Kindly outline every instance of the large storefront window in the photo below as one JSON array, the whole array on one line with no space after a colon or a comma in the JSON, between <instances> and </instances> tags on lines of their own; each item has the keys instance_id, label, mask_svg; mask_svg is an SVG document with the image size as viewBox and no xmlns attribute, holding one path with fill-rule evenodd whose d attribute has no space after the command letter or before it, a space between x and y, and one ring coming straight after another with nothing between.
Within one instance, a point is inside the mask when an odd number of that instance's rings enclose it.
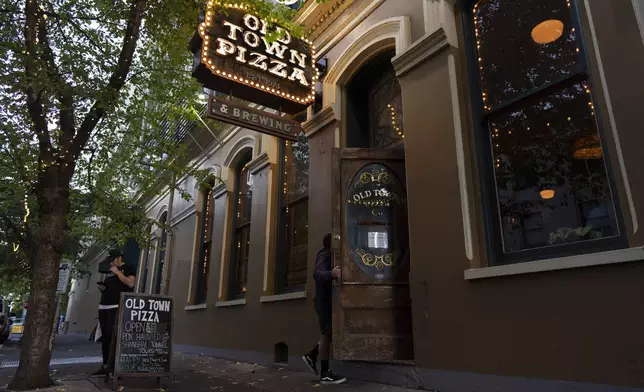
<instances>
[{"instance_id":1,"label":"large storefront window","mask_svg":"<svg viewBox=\"0 0 644 392\"><path fill-rule=\"evenodd\" d=\"M279 228L279 241L276 283L276 291L281 292L293 291L302 288L306 283L307 279L308 237L308 196L309 148L308 141L305 135L301 134L298 141L284 141L282 146L281 181L282 186L280 198L280 214L278 222Z\"/></svg>"},{"instance_id":2,"label":"large storefront window","mask_svg":"<svg viewBox=\"0 0 644 392\"><path fill-rule=\"evenodd\" d=\"M615 204L607 171L605 154L596 118L595 106L573 0L480 0L472 6L472 42L475 56L472 62L477 67L481 125L480 144L485 151L484 161L488 171L486 185L492 185L486 203L492 213L490 227L495 226L493 237L500 246L501 263L546 257L613 246L620 234Z\"/></svg>"},{"instance_id":3,"label":"large storefront window","mask_svg":"<svg viewBox=\"0 0 644 392\"><path fill-rule=\"evenodd\" d=\"M199 238L199 256L197 264L197 274L195 300L198 305L206 302L207 295L209 270L210 264L212 240L213 210L213 198L212 192L215 184L212 180L208 185L203 188L202 193L201 220L199 225L200 229Z\"/></svg>"},{"instance_id":4,"label":"large storefront window","mask_svg":"<svg viewBox=\"0 0 644 392\"><path fill-rule=\"evenodd\" d=\"M235 191L233 223L232 250L232 257L230 267L230 272L229 297L234 298L239 298L244 297L247 290L247 280L250 238L252 195L253 190L252 177L248 165L252 158L252 150L248 149L237 165L235 172Z\"/></svg>"}]
</instances>

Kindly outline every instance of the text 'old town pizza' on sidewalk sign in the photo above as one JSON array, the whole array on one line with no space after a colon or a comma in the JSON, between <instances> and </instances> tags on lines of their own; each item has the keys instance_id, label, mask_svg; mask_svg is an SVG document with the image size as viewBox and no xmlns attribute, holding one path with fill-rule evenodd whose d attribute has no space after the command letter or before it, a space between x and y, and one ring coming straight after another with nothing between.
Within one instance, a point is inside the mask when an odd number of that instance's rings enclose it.
<instances>
[{"instance_id":1,"label":"text 'old town pizza' on sidewalk sign","mask_svg":"<svg viewBox=\"0 0 644 392\"><path fill-rule=\"evenodd\" d=\"M171 363L172 358L173 316L173 298L168 296L131 293L122 293L120 307L116 345L114 376L114 383L116 387L120 377L165 377L172 384Z\"/></svg>"}]
</instances>

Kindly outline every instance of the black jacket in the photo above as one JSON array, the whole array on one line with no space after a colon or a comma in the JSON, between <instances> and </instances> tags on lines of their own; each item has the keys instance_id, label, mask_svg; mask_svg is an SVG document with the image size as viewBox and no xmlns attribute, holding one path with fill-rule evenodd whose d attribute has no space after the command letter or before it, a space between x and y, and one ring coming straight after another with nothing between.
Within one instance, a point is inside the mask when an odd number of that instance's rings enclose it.
<instances>
[{"instance_id":1,"label":"black jacket","mask_svg":"<svg viewBox=\"0 0 644 392\"><path fill-rule=\"evenodd\" d=\"M324 248L318 252L316 259L314 271L314 277L316 284L316 293L315 300L321 302L330 302L332 294L332 284L333 278L331 274L332 266L332 254L330 249Z\"/></svg>"},{"instance_id":2,"label":"black jacket","mask_svg":"<svg viewBox=\"0 0 644 392\"><path fill-rule=\"evenodd\" d=\"M105 286L105 290L102 290L100 304L103 305L117 305L119 304L122 292L133 292L133 289L126 285L114 274L110 272L103 282ZM129 264L123 264L119 269L126 277L135 276L136 274L136 267Z\"/></svg>"}]
</instances>

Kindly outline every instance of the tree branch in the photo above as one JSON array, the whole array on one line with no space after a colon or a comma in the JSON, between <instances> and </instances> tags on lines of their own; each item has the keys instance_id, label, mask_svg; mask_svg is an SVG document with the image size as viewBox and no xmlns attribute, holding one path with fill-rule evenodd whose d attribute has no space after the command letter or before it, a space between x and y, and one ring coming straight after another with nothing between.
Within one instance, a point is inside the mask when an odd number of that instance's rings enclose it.
<instances>
[{"instance_id":1,"label":"tree branch","mask_svg":"<svg viewBox=\"0 0 644 392\"><path fill-rule=\"evenodd\" d=\"M60 103L59 109L60 127L62 131L61 146L65 146L71 141L75 134L74 117L74 109L73 88L62 76L55 61L55 57L48 38L46 22L41 14L41 21L38 36L42 48L42 57L44 61L46 72L48 77Z\"/></svg>"},{"instance_id":2,"label":"tree branch","mask_svg":"<svg viewBox=\"0 0 644 392\"><path fill-rule=\"evenodd\" d=\"M11 218L4 213L0 213L0 218L11 231L17 240L18 243L24 248L28 248L30 244L29 241L30 236L27 233L27 228L23 228L15 224Z\"/></svg>"},{"instance_id":3,"label":"tree branch","mask_svg":"<svg viewBox=\"0 0 644 392\"><path fill-rule=\"evenodd\" d=\"M146 0L135 0L132 4L120 54L116 69L112 74L107 85L102 90L98 95L99 99L94 104L83 120L78 132L72 141L72 145L65 157L66 162L72 163L80 154L96 126L105 113L106 109L110 107L117 99L119 91L124 85L131 66L132 61L136 48L140 33L140 29L146 4Z\"/></svg>"},{"instance_id":4,"label":"tree branch","mask_svg":"<svg viewBox=\"0 0 644 392\"><path fill-rule=\"evenodd\" d=\"M25 73L27 84L27 108L30 116L34 124L41 151L51 151L51 142L49 137L46 119L43 111L42 96L44 88L36 82L38 71L38 66L37 61L38 57L37 41L40 17L39 16L39 6L37 0L25 1L25 13L26 19L24 31L25 46L27 53L25 57Z\"/></svg>"}]
</instances>

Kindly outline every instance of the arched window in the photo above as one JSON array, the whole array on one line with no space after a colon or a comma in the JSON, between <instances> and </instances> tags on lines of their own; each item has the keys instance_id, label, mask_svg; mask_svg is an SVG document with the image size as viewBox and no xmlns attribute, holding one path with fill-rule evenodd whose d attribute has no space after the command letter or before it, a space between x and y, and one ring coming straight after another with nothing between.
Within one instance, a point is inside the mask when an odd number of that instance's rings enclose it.
<instances>
[{"instance_id":1,"label":"arched window","mask_svg":"<svg viewBox=\"0 0 644 392\"><path fill-rule=\"evenodd\" d=\"M157 239L159 248L158 249L158 260L156 268L156 273L154 279L153 290L152 294L161 294L161 290L165 260L167 241L167 233L165 225L168 225L167 218L167 211L160 216L159 222L163 225L161 229L161 236Z\"/></svg>"},{"instance_id":2,"label":"arched window","mask_svg":"<svg viewBox=\"0 0 644 392\"><path fill-rule=\"evenodd\" d=\"M309 145L305 134L300 134L298 141L283 141L281 148L280 180L279 200L278 239L275 290L277 292L287 292L302 289L307 281L308 237Z\"/></svg>"},{"instance_id":3,"label":"arched window","mask_svg":"<svg viewBox=\"0 0 644 392\"><path fill-rule=\"evenodd\" d=\"M213 216L213 189L215 185L215 180L211 180L201 188L201 210L199 228L200 228L198 241L198 254L196 276L196 282L195 303L200 304L205 303L207 298L208 283L208 279L210 267L211 250L213 233L212 234Z\"/></svg>"},{"instance_id":4,"label":"arched window","mask_svg":"<svg viewBox=\"0 0 644 392\"><path fill-rule=\"evenodd\" d=\"M616 204L613 198L602 139L596 116L593 91L579 25L575 0L514 0L481 0L472 4L469 13L470 68L475 76L473 90L477 101L474 112L478 144L479 166L483 168L484 202L487 212L490 241L493 263L507 263L603 249L621 246Z\"/></svg>"},{"instance_id":5,"label":"arched window","mask_svg":"<svg viewBox=\"0 0 644 392\"><path fill-rule=\"evenodd\" d=\"M230 274L228 289L228 294L231 299L244 297L247 289L247 281L251 220L252 193L253 189L252 178L248 166L252 158L252 149L247 149L242 152L242 156L237 162L235 166L234 177L235 184L234 189L231 244L232 246L230 266L229 270Z\"/></svg>"},{"instance_id":6,"label":"arched window","mask_svg":"<svg viewBox=\"0 0 644 392\"><path fill-rule=\"evenodd\" d=\"M386 51L369 60L353 77L347 87L347 124L346 147L379 148L402 147L404 136L401 89L391 62L395 51Z\"/></svg>"}]
</instances>

